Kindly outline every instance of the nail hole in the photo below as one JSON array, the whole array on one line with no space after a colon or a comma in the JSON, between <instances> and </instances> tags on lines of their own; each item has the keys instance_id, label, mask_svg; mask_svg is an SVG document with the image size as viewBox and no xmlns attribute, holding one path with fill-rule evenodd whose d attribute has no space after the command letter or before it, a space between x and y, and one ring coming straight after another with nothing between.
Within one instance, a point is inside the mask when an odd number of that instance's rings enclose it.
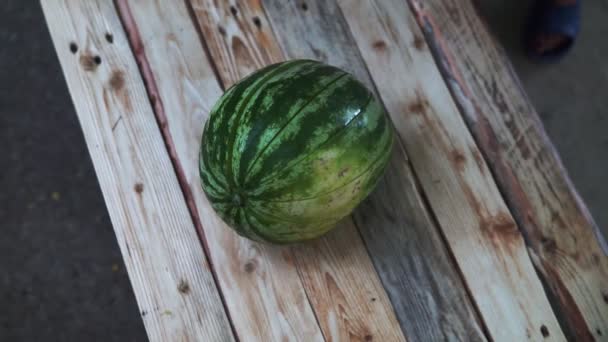
<instances>
[{"instance_id":1,"label":"nail hole","mask_svg":"<svg viewBox=\"0 0 608 342\"><path fill-rule=\"evenodd\" d=\"M233 16L236 16L238 12L237 11L236 7L234 6L230 6L230 10Z\"/></svg>"},{"instance_id":2,"label":"nail hole","mask_svg":"<svg viewBox=\"0 0 608 342\"><path fill-rule=\"evenodd\" d=\"M254 17L253 20L254 25L259 28L261 28L261 21L258 17Z\"/></svg>"},{"instance_id":3,"label":"nail hole","mask_svg":"<svg viewBox=\"0 0 608 342\"><path fill-rule=\"evenodd\" d=\"M384 50L387 46L386 42L382 41L383 40L378 40L373 43L372 46L375 50Z\"/></svg>"},{"instance_id":4,"label":"nail hole","mask_svg":"<svg viewBox=\"0 0 608 342\"><path fill-rule=\"evenodd\" d=\"M540 328L540 331L543 337L546 338L550 335L549 332L548 328L544 325L543 324Z\"/></svg>"},{"instance_id":5,"label":"nail hole","mask_svg":"<svg viewBox=\"0 0 608 342\"><path fill-rule=\"evenodd\" d=\"M596 332L598 336L602 336L602 333L600 329L596 329Z\"/></svg>"},{"instance_id":6,"label":"nail hole","mask_svg":"<svg viewBox=\"0 0 608 342\"><path fill-rule=\"evenodd\" d=\"M95 64L99 65L101 64L101 60L100 56L95 56L94 59L93 58Z\"/></svg>"},{"instance_id":7,"label":"nail hole","mask_svg":"<svg viewBox=\"0 0 608 342\"><path fill-rule=\"evenodd\" d=\"M144 187L142 183L136 183L134 187L135 192L139 194L141 194L143 191Z\"/></svg>"},{"instance_id":8,"label":"nail hole","mask_svg":"<svg viewBox=\"0 0 608 342\"><path fill-rule=\"evenodd\" d=\"M75 42L71 42L69 46L71 52L74 54L78 51L78 47L76 43Z\"/></svg>"},{"instance_id":9,"label":"nail hole","mask_svg":"<svg viewBox=\"0 0 608 342\"><path fill-rule=\"evenodd\" d=\"M187 294L190 290L190 288L188 282L185 280L183 279L179 281L178 287L178 291L183 294Z\"/></svg>"},{"instance_id":10,"label":"nail hole","mask_svg":"<svg viewBox=\"0 0 608 342\"><path fill-rule=\"evenodd\" d=\"M223 26L219 25L218 26L218 32L223 36L227 35L226 34L226 32Z\"/></svg>"},{"instance_id":11,"label":"nail hole","mask_svg":"<svg viewBox=\"0 0 608 342\"><path fill-rule=\"evenodd\" d=\"M308 9L308 7L306 3L304 1L301 5L301 9L304 11L307 11Z\"/></svg>"},{"instance_id":12,"label":"nail hole","mask_svg":"<svg viewBox=\"0 0 608 342\"><path fill-rule=\"evenodd\" d=\"M418 50L422 50L424 47L424 40L423 38L419 36L415 36L414 39L413 43L414 47Z\"/></svg>"},{"instance_id":13,"label":"nail hole","mask_svg":"<svg viewBox=\"0 0 608 342\"><path fill-rule=\"evenodd\" d=\"M109 43L113 43L113 35L110 33L106 33L105 36L106 41Z\"/></svg>"},{"instance_id":14,"label":"nail hole","mask_svg":"<svg viewBox=\"0 0 608 342\"><path fill-rule=\"evenodd\" d=\"M255 264L252 262L247 262L244 266L244 268L245 272L250 273L252 273L255 269Z\"/></svg>"}]
</instances>

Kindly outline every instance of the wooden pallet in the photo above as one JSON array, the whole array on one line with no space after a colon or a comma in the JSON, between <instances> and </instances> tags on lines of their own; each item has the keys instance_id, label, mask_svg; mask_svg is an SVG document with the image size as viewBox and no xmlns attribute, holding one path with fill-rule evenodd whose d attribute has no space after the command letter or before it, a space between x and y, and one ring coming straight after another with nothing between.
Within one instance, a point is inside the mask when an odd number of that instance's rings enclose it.
<instances>
[{"instance_id":1,"label":"wooden pallet","mask_svg":"<svg viewBox=\"0 0 608 342\"><path fill-rule=\"evenodd\" d=\"M605 242L572 185L502 50L496 45L470 2L450 0L228 0L115 0L42 0L43 9L79 118L150 340L157 341L436 341L451 340L474 341L608 340L608 261ZM348 70L374 90L392 117L399 139L386 173L374 193L333 232L313 243L284 247L255 243L237 236L217 217L200 188L197 163L200 137L211 107L226 88L260 67L291 58L317 59Z\"/></svg>"}]
</instances>

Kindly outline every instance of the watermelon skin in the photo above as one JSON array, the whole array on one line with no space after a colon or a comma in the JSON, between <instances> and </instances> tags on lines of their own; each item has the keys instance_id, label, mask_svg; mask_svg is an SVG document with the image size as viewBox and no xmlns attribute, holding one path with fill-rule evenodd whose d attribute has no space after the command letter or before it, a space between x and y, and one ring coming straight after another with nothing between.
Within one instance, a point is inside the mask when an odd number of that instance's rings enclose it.
<instances>
[{"instance_id":1,"label":"watermelon skin","mask_svg":"<svg viewBox=\"0 0 608 342\"><path fill-rule=\"evenodd\" d=\"M371 191L381 176L389 159L393 142L393 127L382 106L367 88L349 74L337 68L309 60L294 60L268 66L248 76L227 90L214 106L203 132L199 162L202 187L212 206L223 220L241 235L254 240L275 243L291 243L317 238L333 228L339 220L348 215Z\"/></svg>"}]
</instances>

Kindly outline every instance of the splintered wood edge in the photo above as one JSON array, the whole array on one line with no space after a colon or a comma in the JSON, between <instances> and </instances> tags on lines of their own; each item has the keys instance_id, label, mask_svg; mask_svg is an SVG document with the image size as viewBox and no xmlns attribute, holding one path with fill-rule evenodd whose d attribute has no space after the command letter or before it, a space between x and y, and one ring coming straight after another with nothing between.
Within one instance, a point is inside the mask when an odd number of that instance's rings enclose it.
<instances>
[{"instance_id":1,"label":"splintered wood edge","mask_svg":"<svg viewBox=\"0 0 608 342\"><path fill-rule=\"evenodd\" d=\"M363 57L389 111L431 206L453 253L492 339L543 339L549 334L554 339L563 341L564 337L527 252L523 239L499 191L442 78L413 15L405 2L395 0L360 3L349 0L339 0L340 5Z\"/></svg>"},{"instance_id":2,"label":"splintered wood edge","mask_svg":"<svg viewBox=\"0 0 608 342\"><path fill-rule=\"evenodd\" d=\"M341 223L341 227L327 236L316 241L292 248L294 259L308 297L325 337L330 340L357 338L364 340L405 340L403 336L391 304L375 270L359 234L351 219L346 219ZM191 4L213 64L226 88L248 74L268 64L282 61L284 57L259 1L243 1L234 6L227 3L217 4L210 1L194 0Z\"/></svg>"},{"instance_id":3,"label":"splintered wood edge","mask_svg":"<svg viewBox=\"0 0 608 342\"><path fill-rule=\"evenodd\" d=\"M126 37L111 1L70 2L55 0L40 1L71 94L125 263L149 338L153 341L214 339L220 341L230 341L234 339L221 301L191 220L147 95Z\"/></svg>"},{"instance_id":4,"label":"splintered wood edge","mask_svg":"<svg viewBox=\"0 0 608 342\"><path fill-rule=\"evenodd\" d=\"M446 340L452 338L469 341L485 340L481 320L475 317L475 309L466 293L466 289L450 257L429 211L420 195L406 155L400 144L396 144L391 162L377 188L353 215L365 242L371 258L388 294L405 333L409 340ZM288 2L277 0L265 0L263 7L282 48L290 58L305 58L316 59L352 72L359 80L375 91L375 87L369 76L340 11L335 1L310 0L305 2ZM452 318L447 323L444 318L447 314ZM436 310L427 310L432 306Z\"/></svg>"},{"instance_id":5,"label":"splintered wood edge","mask_svg":"<svg viewBox=\"0 0 608 342\"><path fill-rule=\"evenodd\" d=\"M503 50L499 47L470 1L454 4L450 1L409 1L446 82L481 150L526 240L533 261L556 308L556 314L571 339L582 341L605 338L608 316L607 293L608 273L607 244L573 185L534 108L527 97Z\"/></svg>"}]
</instances>

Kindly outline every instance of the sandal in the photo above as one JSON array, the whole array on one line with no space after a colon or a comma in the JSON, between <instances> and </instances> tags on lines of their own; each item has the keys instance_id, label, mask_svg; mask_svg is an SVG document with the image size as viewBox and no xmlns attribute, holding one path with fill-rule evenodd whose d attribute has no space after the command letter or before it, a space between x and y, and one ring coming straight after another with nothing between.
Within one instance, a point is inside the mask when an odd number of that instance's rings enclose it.
<instances>
[{"instance_id":1,"label":"sandal","mask_svg":"<svg viewBox=\"0 0 608 342\"><path fill-rule=\"evenodd\" d=\"M533 59L542 62L548 62L557 61L569 51L575 40L580 28L580 0L537 0L529 19L525 37L525 44L528 55Z\"/></svg>"}]
</instances>

